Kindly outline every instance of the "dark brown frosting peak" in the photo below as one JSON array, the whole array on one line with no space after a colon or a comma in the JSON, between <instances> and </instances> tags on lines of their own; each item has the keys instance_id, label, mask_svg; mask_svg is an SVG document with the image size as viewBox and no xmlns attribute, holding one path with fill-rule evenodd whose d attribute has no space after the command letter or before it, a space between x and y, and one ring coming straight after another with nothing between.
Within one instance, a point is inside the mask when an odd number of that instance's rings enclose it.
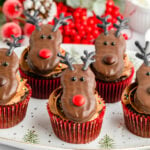
<instances>
[{"instance_id":1,"label":"dark brown frosting peak","mask_svg":"<svg viewBox=\"0 0 150 150\"><path fill-rule=\"evenodd\" d=\"M7 53L8 49L2 48L0 50L0 105L3 104L7 103L15 94L17 90L18 85L18 81L16 77L16 74L19 67L19 60L16 54L13 51L12 54L9 56L7 56Z\"/></svg>"},{"instance_id":2,"label":"dark brown frosting peak","mask_svg":"<svg viewBox=\"0 0 150 150\"><path fill-rule=\"evenodd\" d=\"M59 63L60 59L61 58L57 57L57 53L58 53L60 49L60 45L62 42L62 36L59 30L52 32L53 26L46 24L47 25L42 25L40 26L40 30L35 30L32 34L30 38L30 48L27 59L28 60L28 64L29 66L35 73L40 74L47 74L51 72ZM49 50L51 54L50 57L49 57L45 59L40 57L39 54L41 50L43 50L44 49Z\"/></svg>"},{"instance_id":3,"label":"dark brown frosting peak","mask_svg":"<svg viewBox=\"0 0 150 150\"><path fill-rule=\"evenodd\" d=\"M92 68L96 75L96 78L106 81L113 81L117 79L121 76L124 66L124 62L123 57L124 59L124 53L126 49L126 43L124 38L122 35L116 36L116 31L112 30L106 35L104 33L100 34L98 38L96 39L95 43L96 53L96 57L95 55L96 62L92 64Z\"/></svg>"},{"instance_id":4,"label":"dark brown frosting peak","mask_svg":"<svg viewBox=\"0 0 150 150\"><path fill-rule=\"evenodd\" d=\"M83 70L83 65L81 64L75 64L77 65L73 65L74 70L73 71L69 69L69 68L64 71L61 78L61 82L63 90L63 93L61 98L62 108L65 115L67 119L76 122L81 122L79 123L85 122L91 119L92 117L96 112L97 106L95 96L95 86L96 88L95 76L89 67L87 70ZM84 97L85 101L85 103L81 106L76 106L73 102L73 97L77 95L80 95Z\"/></svg>"}]
</instances>

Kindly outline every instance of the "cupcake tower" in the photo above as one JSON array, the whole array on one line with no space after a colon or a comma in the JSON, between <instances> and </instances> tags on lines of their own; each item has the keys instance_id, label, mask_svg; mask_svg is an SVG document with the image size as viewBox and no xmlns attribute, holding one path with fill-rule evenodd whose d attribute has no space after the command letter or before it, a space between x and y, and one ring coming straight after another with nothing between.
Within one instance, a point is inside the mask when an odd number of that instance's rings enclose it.
<instances>
[{"instance_id":1,"label":"cupcake tower","mask_svg":"<svg viewBox=\"0 0 150 150\"><path fill-rule=\"evenodd\" d=\"M24 37L20 37L16 38L13 36L12 35L13 41L14 42L8 42L9 48L10 49L2 48L0 50L0 63L1 61L0 70L0 128L9 128L14 126L23 120L25 116L27 107L28 106L28 102L30 98L31 94L31 89L29 85L27 83L26 85L26 80L21 79L17 73L19 66L19 60L17 56L14 52L14 48L21 46L20 45L19 41Z\"/></svg>"},{"instance_id":2,"label":"cupcake tower","mask_svg":"<svg viewBox=\"0 0 150 150\"><path fill-rule=\"evenodd\" d=\"M127 19L122 20L118 16L117 20L118 19L119 24L114 24L114 27L117 29L108 31L108 26L111 24L107 22L108 16L104 18L99 17L97 18L103 22L103 24L98 24L98 27L102 28L104 31L104 33L100 34L96 40L95 43L96 54L95 59L96 59L95 63L92 64L92 69L96 76L97 86L98 91L99 93L106 102L110 103L119 101L121 99L121 95L126 86L132 81L132 76L133 78L134 71L132 63L128 60L127 56L125 53L126 47L126 43L124 38L122 34L121 33L122 30L127 28Z\"/></svg>"},{"instance_id":3,"label":"cupcake tower","mask_svg":"<svg viewBox=\"0 0 150 150\"><path fill-rule=\"evenodd\" d=\"M148 59L150 53L147 52L148 48L149 48L150 42L146 42L144 49L140 44L139 42L135 42L136 46L137 46L141 53L137 53L136 56L144 61L145 62L141 65L136 74L136 82L131 84L131 85L126 88L122 96L122 102L124 114L125 123L128 129L133 133L139 136L146 137L150 137L150 127L149 129L150 123L150 100L149 102L150 96L150 63Z\"/></svg>"},{"instance_id":4,"label":"cupcake tower","mask_svg":"<svg viewBox=\"0 0 150 150\"><path fill-rule=\"evenodd\" d=\"M95 78L94 74L88 66L95 61L93 58L94 52L89 53L85 50L85 57L81 57L84 64L72 64L73 57L72 59L67 52L65 56L62 56L59 52L58 56L62 58L61 62L69 66L62 74L61 79L61 86L53 92L50 96L49 101L47 106L51 121L53 129L56 135L61 139L67 142L80 144L81 143L87 143L93 140L98 136L101 129L104 114L105 110L105 105L102 99L100 98L95 90L96 86Z\"/></svg>"},{"instance_id":5,"label":"cupcake tower","mask_svg":"<svg viewBox=\"0 0 150 150\"><path fill-rule=\"evenodd\" d=\"M59 76L62 71L67 66L59 63L60 59L61 58L57 57L57 53L60 52L64 53L64 51L60 49L60 45L62 42L62 37L61 33L58 29L59 27L63 25L67 25L67 20L73 18L70 16L66 17L65 18L63 14L60 15L60 19L55 18L55 22L54 26L48 25L50 24L41 25L39 26L40 19L38 19L38 12L37 10L33 16L31 16L27 11L25 14L28 18L27 22L35 25L36 29L32 34L30 38L30 44L29 48L25 49L23 53L22 54L20 62L20 70L21 76L27 79L28 79L28 83L31 85L33 92L32 97L43 99L44 99L48 98L50 93L56 88L60 85L60 80Z\"/></svg>"}]
</instances>

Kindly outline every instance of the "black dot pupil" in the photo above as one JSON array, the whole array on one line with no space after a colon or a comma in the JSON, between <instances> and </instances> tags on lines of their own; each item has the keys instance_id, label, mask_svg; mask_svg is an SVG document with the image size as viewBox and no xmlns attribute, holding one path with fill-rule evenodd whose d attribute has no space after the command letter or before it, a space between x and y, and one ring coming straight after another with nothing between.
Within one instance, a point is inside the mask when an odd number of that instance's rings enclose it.
<instances>
[{"instance_id":1,"label":"black dot pupil","mask_svg":"<svg viewBox=\"0 0 150 150\"><path fill-rule=\"evenodd\" d=\"M147 72L146 75L149 76L150 76L150 72Z\"/></svg>"},{"instance_id":2,"label":"black dot pupil","mask_svg":"<svg viewBox=\"0 0 150 150\"><path fill-rule=\"evenodd\" d=\"M72 81L76 81L76 77L72 77Z\"/></svg>"},{"instance_id":3,"label":"black dot pupil","mask_svg":"<svg viewBox=\"0 0 150 150\"><path fill-rule=\"evenodd\" d=\"M85 81L84 77L82 77L81 76L80 81Z\"/></svg>"},{"instance_id":4,"label":"black dot pupil","mask_svg":"<svg viewBox=\"0 0 150 150\"><path fill-rule=\"evenodd\" d=\"M52 39L52 36L50 35L49 34L48 39Z\"/></svg>"},{"instance_id":5,"label":"black dot pupil","mask_svg":"<svg viewBox=\"0 0 150 150\"><path fill-rule=\"evenodd\" d=\"M115 42L112 42L111 45L114 46L115 44Z\"/></svg>"},{"instance_id":6,"label":"black dot pupil","mask_svg":"<svg viewBox=\"0 0 150 150\"><path fill-rule=\"evenodd\" d=\"M108 42L106 41L105 40L104 45L108 45Z\"/></svg>"},{"instance_id":7,"label":"black dot pupil","mask_svg":"<svg viewBox=\"0 0 150 150\"><path fill-rule=\"evenodd\" d=\"M5 66L8 66L8 62L5 62L1 65Z\"/></svg>"},{"instance_id":8,"label":"black dot pupil","mask_svg":"<svg viewBox=\"0 0 150 150\"><path fill-rule=\"evenodd\" d=\"M45 39L46 37L43 35L41 35L41 39Z\"/></svg>"}]
</instances>

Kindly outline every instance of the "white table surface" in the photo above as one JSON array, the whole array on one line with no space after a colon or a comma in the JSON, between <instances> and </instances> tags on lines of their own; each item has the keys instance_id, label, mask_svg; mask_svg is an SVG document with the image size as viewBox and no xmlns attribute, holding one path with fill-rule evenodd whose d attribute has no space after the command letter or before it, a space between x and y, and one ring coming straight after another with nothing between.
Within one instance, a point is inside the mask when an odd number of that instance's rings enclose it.
<instances>
[{"instance_id":1,"label":"white table surface","mask_svg":"<svg viewBox=\"0 0 150 150\"><path fill-rule=\"evenodd\" d=\"M128 33L131 35L131 39L130 37L129 40L127 42L127 49L131 50L132 51L136 51L137 50L134 44L135 41L137 40L141 42L143 44L144 44L145 38L144 34L136 33L134 32L130 33L132 32ZM10 147L5 145L1 145L0 143L0 150L19 150L21 149ZM6 44L1 41L0 42L0 49L2 47L6 47ZM26 39L23 44L23 45L27 45L28 44L28 40Z\"/></svg>"}]
</instances>

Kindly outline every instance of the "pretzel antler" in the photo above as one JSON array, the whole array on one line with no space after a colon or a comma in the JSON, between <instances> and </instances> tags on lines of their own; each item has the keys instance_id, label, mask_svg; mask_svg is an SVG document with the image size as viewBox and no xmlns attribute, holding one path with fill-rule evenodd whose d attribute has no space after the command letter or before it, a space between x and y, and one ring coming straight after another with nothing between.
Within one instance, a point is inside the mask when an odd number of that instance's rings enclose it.
<instances>
[{"instance_id":1,"label":"pretzel antler","mask_svg":"<svg viewBox=\"0 0 150 150\"><path fill-rule=\"evenodd\" d=\"M24 38L24 36L16 37L13 35L11 35L11 36L13 40L13 42L8 41L7 44L10 48L9 48L7 52L7 56L10 56L15 48L18 47L20 47L22 45L18 42Z\"/></svg>"},{"instance_id":2,"label":"pretzel antler","mask_svg":"<svg viewBox=\"0 0 150 150\"><path fill-rule=\"evenodd\" d=\"M42 21L40 20L42 19L38 18L39 11L37 10L35 10L33 17L28 11L24 11L24 14L27 18L26 22L30 23L31 24L35 25L37 30L41 30L40 29L39 23Z\"/></svg>"},{"instance_id":3,"label":"pretzel antler","mask_svg":"<svg viewBox=\"0 0 150 150\"><path fill-rule=\"evenodd\" d=\"M95 54L95 52L88 53L88 51L86 50L84 51L85 57L81 56L81 59L83 62L84 63L83 70L87 70L88 66L92 63L96 61L95 60L93 57Z\"/></svg>"},{"instance_id":4,"label":"pretzel antler","mask_svg":"<svg viewBox=\"0 0 150 150\"><path fill-rule=\"evenodd\" d=\"M121 32L121 30L125 29L129 29L128 28L127 22L128 24L128 19L127 18L123 19L122 19L119 17L117 17L117 21L118 20L120 24L119 25L115 24L113 24L114 26L117 30L115 35L117 36L115 37L119 37L119 36Z\"/></svg>"},{"instance_id":5,"label":"pretzel antler","mask_svg":"<svg viewBox=\"0 0 150 150\"><path fill-rule=\"evenodd\" d=\"M72 16L70 16L64 17L64 14L62 13L61 12L60 17L58 20L55 16L54 21L55 23L53 28L52 31L55 32L59 27L63 25L67 25L69 23L65 22L69 19L73 19Z\"/></svg>"},{"instance_id":6,"label":"pretzel antler","mask_svg":"<svg viewBox=\"0 0 150 150\"><path fill-rule=\"evenodd\" d=\"M140 59L144 60L145 65L150 66L150 62L148 61L148 57L150 54L150 53L146 53L149 45L150 43L149 41L146 41L145 46L143 49L142 47L138 41L136 41L135 44L138 48L140 50L141 54L140 53L136 53L136 57L138 57Z\"/></svg>"},{"instance_id":7,"label":"pretzel antler","mask_svg":"<svg viewBox=\"0 0 150 150\"><path fill-rule=\"evenodd\" d=\"M102 24L97 24L97 26L103 29L104 29L104 34L107 35L108 33L108 26L112 23L107 22L107 21L110 16L109 15L103 18L99 16L96 17L104 23Z\"/></svg>"},{"instance_id":8,"label":"pretzel antler","mask_svg":"<svg viewBox=\"0 0 150 150\"><path fill-rule=\"evenodd\" d=\"M67 52L66 52L64 57L61 53L59 53L56 55L64 60L60 60L60 62L65 64L68 65L69 69L73 71L74 71L74 68L72 64L73 60L73 58L71 57L69 57L69 53Z\"/></svg>"}]
</instances>

